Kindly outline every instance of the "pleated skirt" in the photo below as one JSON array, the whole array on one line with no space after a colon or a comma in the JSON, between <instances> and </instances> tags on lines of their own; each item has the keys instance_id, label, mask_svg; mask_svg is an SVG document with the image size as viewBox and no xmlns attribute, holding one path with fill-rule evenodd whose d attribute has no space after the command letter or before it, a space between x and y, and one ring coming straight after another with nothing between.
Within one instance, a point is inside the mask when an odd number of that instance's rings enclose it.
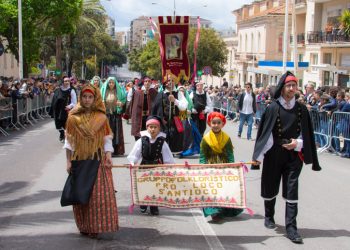
<instances>
[{"instance_id":1,"label":"pleated skirt","mask_svg":"<svg viewBox=\"0 0 350 250\"><path fill-rule=\"evenodd\" d=\"M97 176L90 199L88 204L84 205L73 205L73 211L77 227L81 233L95 233L114 232L119 229L118 222L118 216L116 200L111 169L105 167L101 165L98 170Z\"/></svg>"}]
</instances>

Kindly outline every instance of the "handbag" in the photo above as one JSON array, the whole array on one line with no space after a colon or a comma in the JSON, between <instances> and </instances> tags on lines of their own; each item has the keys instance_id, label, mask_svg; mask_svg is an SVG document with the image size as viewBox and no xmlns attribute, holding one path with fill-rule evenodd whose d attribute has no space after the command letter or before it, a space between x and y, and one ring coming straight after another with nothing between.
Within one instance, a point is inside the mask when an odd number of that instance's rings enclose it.
<instances>
[{"instance_id":1,"label":"handbag","mask_svg":"<svg viewBox=\"0 0 350 250\"><path fill-rule=\"evenodd\" d=\"M185 130L184 129L182 122L178 116L175 116L173 117L175 126L178 132L181 133Z\"/></svg>"},{"instance_id":2,"label":"handbag","mask_svg":"<svg viewBox=\"0 0 350 250\"><path fill-rule=\"evenodd\" d=\"M67 179L62 193L60 202L62 207L72 205L84 205L88 203L91 195L98 171L99 166L101 161L95 160L80 160L78 161L72 161L71 171Z\"/></svg>"}]
</instances>

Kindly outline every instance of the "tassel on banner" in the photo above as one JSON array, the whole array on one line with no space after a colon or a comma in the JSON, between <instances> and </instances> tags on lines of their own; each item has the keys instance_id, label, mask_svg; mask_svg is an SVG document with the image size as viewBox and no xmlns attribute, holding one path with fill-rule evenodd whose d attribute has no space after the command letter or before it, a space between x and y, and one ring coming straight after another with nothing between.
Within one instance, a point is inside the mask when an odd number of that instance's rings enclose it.
<instances>
[{"instance_id":1,"label":"tassel on banner","mask_svg":"<svg viewBox=\"0 0 350 250\"><path fill-rule=\"evenodd\" d=\"M248 173L249 171L248 167L246 165L242 160L241 163L241 164L243 168L244 173Z\"/></svg>"},{"instance_id":2,"label":"tassel on banner","mask_svg":"<svg viewBox=\"0 0 350 250\"><path fill-rule=\"evenodd\" d=\"M250 216L254 216L254 214L253 210L247 207L246 209L247 211Z\"/></svg>"},{"instance_id":3,"label":"tassel on banner","mask_svg":"<svg viewBox=\"0 0 350 250\"><path fill-rule=\"evenodd\" d=\"M129 214L133 214L134 210L134 204L131 204L128 209L129 213Z\"/></svg>"},{"instance_id":4,"label":"tassel on banner","mask_svg":"<svg viewBox=\"0 0 350 250\"><path fill-rule=\"evenodd\" d=\"M133 166L134 165L130 164L129 169L130 169L131 187L131 195L132 203L129 207L128 209L129 213L129 214L133 214L134 208L134 200L133 193L132 189L133 190L132 175L132 170Z\"/></svg>"}]
</instances>

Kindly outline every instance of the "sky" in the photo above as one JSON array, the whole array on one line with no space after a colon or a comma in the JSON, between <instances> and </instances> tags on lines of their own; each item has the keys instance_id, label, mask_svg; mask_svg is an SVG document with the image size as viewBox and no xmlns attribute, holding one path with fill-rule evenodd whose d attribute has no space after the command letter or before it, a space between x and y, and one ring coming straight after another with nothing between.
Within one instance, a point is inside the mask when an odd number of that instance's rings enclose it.
<instances>
[{"instance_id":1,"label":"sky","mask_svg":"<svg viewBox=\"0 0 350 250\"><path fill-rule=\"evenodd\" d=\"M243 6L241 5L252 3L254 0L99 0L105 8L108 14L115 20L116 30L118 31L127 30L130 26L130 22L134 19L140 16L164 16L173 15L174 9L174 1L175 1L175 7L176 15L182 15L199 16L202 18L212 21L212 27L219 30L233 28L235 28L235 17L231 12Z\"/></svg>"}]
</instances>

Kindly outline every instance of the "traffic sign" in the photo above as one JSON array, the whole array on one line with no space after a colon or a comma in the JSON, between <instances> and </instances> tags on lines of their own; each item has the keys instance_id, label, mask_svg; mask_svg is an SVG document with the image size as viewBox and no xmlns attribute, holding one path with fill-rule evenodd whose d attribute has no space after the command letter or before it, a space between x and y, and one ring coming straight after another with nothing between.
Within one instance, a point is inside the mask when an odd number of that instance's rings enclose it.
<instances>
[{"instance_id":1,"label":"traffic sign","mask_svg":"<svg viewBox=\"0 0 350 250\"><path fill-rule=\"evenodd\" d=\"M61 71L59 70L55 70L55 75L61 75Z\"/></svg>"},{"instance_id":2,"label":"traffic sign","mask_svg":"<svg viewBox=\"0 0 350 250\"><path fill-rule=\"evenodd\" d=\"M2 43L0 41L0 56L4 53L5 49Z\"/></svg>"},{"instance_id":3,"label":"traffic sign","mask_svg":"<svg viewBox=\"0 0 350 250\"><path fill-rule=\"evenodd\" d=\"M42 64L38 64L37 66L40 70L44 68L44 65Z\"/></svg>"},{"instance_id":4,"label":"traffic sign","mask_svg":"<svg viewBox=\"0 0 350 250\"><path fill-rule=\"evenodd\" d=\"M212 73L212 68L209 66L205 66L203 69L203 74L206 75L211 75Z\"/></svg>"}]
</instances>

